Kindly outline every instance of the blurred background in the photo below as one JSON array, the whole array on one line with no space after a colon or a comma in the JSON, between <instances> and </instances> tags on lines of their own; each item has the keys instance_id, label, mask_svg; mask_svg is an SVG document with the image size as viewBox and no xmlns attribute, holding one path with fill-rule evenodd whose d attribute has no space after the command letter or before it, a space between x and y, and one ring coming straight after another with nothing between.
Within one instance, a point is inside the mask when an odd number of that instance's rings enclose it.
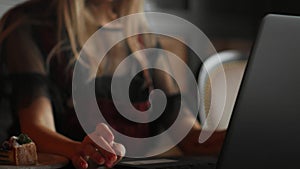
<instances>
[{"instance_id":1,"label":"blurred background","mask_svg":"<svg viewBox=\"0 0 300 169\"><path fill-rule=\"evenodd\" d=\"M232 50L237 50L247 54L249 53L258 31L261 20L266 14L272 13L279 14L300 15L300 0L223 0L146 0L146 11L154 11L170 13L186 19L194 24L206 34L213 44L217 51ZM197 77L200 65L199 60L187 51L187 52L190 57L186 59L190 67ZM166 46L177 46L179 45L169 44L166 42ZM179 56L184 55L183 53L177 52ZM176 49L169 49L172 51L176 51ZM159 25L155 25L154 27L159 27Z\"/></svg>"},{"instance_id":2,"label":"blurred background","mask_svg":"<svg viewBox=\"0 0 300 169\"><path fill-rule=\"evenodd\" d=\"M212 39L243 39L252 41L255 37L258 26L262 17L269 13L289 14L296 15L300 15L300 1L294 0L286 0L284 1L272 0L201 0L146 0L146 11L156 11L170 13L185 18L196 25Z\"/></svg>"},{"instance_id":3,"label":"blurred background","mask_svg":"<svg viewBox=\"0 0 300 169\"><path fill-rule=\"evenodd\" d=\"M17 4L22 2L26 0L0 0L0 16L2 16L5 11L10 8Z\"/></svg>"}]
</instances>

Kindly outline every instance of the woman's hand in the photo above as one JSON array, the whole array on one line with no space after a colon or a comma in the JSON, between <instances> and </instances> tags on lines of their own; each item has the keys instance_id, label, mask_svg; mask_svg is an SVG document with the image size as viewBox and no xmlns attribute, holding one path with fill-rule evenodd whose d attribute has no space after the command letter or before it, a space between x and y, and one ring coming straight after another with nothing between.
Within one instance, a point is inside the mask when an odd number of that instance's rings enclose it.
<instances>
[{"instance_id":1,"label":"woman's hand","mask_svg":"<svg viewBox=\"0 0 300 169\"><path fill-rule=\"evenodd\" d=\"M72 158L72 162L74 166L78 169L84 169L88 168L88 161L91 160L95 163L99 165L105 165L105 166L110 168L114 166L124 155L125 153L125 149L123 145L114 142L114 136L106 124L100 123L102 124L97 125L95 132L92 133L85 137L83 141L79 145L76 152L77 152Z\"/></svg>"}]
</instances>

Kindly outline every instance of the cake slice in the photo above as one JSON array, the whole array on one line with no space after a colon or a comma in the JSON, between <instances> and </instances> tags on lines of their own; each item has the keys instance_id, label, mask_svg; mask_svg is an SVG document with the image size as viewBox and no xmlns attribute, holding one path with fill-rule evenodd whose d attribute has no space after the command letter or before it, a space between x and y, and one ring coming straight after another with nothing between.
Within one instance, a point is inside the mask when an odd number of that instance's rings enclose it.
<instances>
[{"instance_id":1,"label":"cake slice","mask_svg":"<svg viewBox=\"0 0 300 169\"><path fill-rule=\"evenodd\" d=\"M3 164L4 163L16 165L30 165L37 164L38 160L36 146L34 142L26 135L25 134L21 134L17 137L13 135L9 140L4 142L2 146L2 148L0 152L0 160Z\"/></svg>"}]
</instances>

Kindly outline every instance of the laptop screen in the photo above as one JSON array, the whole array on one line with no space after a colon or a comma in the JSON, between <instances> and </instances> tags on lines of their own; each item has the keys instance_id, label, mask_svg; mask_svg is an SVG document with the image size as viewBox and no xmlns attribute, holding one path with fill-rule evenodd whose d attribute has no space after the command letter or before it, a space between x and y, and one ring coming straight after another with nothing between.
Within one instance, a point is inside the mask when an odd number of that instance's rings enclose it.
<instances>
[{"instance_id":1,"label":"laptop screen","mask_svg":"<svg viewBox=\"0 0 300 169\"><path fill-rule=\"evenodd\" d=\"M300 141L300 103L300 65L300 17L273 15L269 15L264 20L262 24L261 29L249 60L229 126L228 132L217 168L220 169L263 169L270 168L274 169L281 168L291 168L299 165Z\"/></svg>"}]
</instances>

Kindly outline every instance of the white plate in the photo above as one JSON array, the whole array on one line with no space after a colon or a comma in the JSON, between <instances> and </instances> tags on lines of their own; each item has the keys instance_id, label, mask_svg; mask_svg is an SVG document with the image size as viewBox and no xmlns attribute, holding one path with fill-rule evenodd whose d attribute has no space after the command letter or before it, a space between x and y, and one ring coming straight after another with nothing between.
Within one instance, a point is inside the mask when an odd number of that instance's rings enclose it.
<instances>
[{"instance_id":1,"label":"white plate","mask_svg":"<svg viewBox=\"0 0 300 169\"><path fill-rule=\"evenodd\" d=\"M0 163L0 169L52 169L61 168L67 165L68 163L68 159L62 156L50 154L40 153L38 153L38 164L34 165L24 166L6 165L1 165Z\"/></svg>"}]
</instances>

